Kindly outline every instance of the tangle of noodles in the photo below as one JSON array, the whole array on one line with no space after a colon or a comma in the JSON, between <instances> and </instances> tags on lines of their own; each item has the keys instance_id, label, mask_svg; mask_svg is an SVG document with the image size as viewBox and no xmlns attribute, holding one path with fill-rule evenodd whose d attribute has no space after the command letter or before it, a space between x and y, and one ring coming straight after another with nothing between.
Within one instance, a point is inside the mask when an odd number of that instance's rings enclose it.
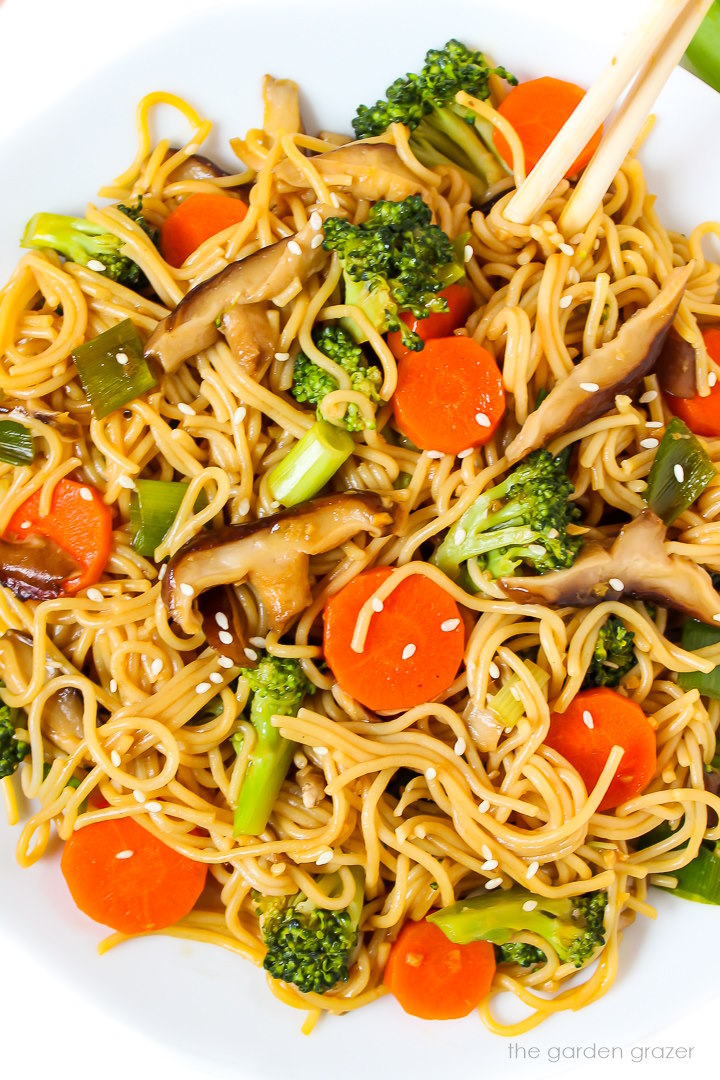
<instances>
[{"instance_id":1,"label":"tangle of noodles","mask_svg":"<svg viewBox=\"0 0 720 1080\"><path fill-rule=\"evenodd\" d=\"M181 99L158 92L140 102L136 160L99 195L126 205L142 194L144 216L157 227L186 195L245 184L250 208L244 220L201 244L179 270L168 265L139 226L112 206L86 209L88 218L120 237L151 283L153 300L47 252L26 253L0 294L0 391L25 405L39 450L32 467L0 466L0 535L24 500L38 490L46 510L58 480L71 475L93 485L114 514L113 548L98 590L31 604L0 587L0 629L32 638L32 668L24 674L11 644L6 652L21 692L2 691L6 703L25 708L31 754L20 771L23 792L40 805L21 829L16 858L27 867L44 855L53 823L62 839L93 822L130 816L174 849L209 865L219 902L195 910L166 933L222 945L258 964L264 951L251 894L305 894L323 903L316 864L322 852L333 853L323 872L356 864L365 868L366 896L361 945L347 981L321 997L270 981L277 997L312 1014L353 1010L383 995L382 971L400 926L477 889L496 874L550 898L608 889L606 946L583 983L564 986L576 968L555 958L533 970L502 968L480 1013L491 1031L523 1032L558 1010L579 1008L604 994L615 977L621 932L638 913L653 917L647 884L667 880L697 852L715 797L704 791L703 770L715 752L720 704L680 688L672 673L712 667L666 638L667 611L632 601L562 609L512 603L484 577L470 595L422 560L421 546L456 521L477 495L507 471L504 426L487 445L463 456L431 455L388 440L390 409L380 405L377 428L361 433L336 485L379 492L395 505L401 526L391 537L355 541L311 561L312 603L280 642L248 587L237 590L250 631L273 655L298 658L319 692L280 730L299 745L267 830L256 839L233 839L233 811L249 754L231 749L230 734L251 728L242 717L249 686L219 665L202 635L183 639L171 629L160 595L160 563L206 525L249 521L273 512L267 473L314 421L288 394L298 348L329 369L309 335L314 324L343 316L337 263L275 300L279 354L255 379L240 368L224 338L160 379L155 389L102 419L93 418L70 355L75 347L129 317L145 339L190 288L224 267L302 228L318 204L333 203L358 223L370 205L319 174L305 153L330 150L341 141L268 125L230 143L243 165L234 176L172 180L173 169L201 147L212 126ZM675 326L696 353L699 390L706 391L712 369L697 323L720 317L718 265L707 260L702 240L720 224L702 224L685 236L663 228L635 155L628 156L603 204L568 249L556 226L570 186L563 180L529 228L505 221L503 194L486 213L472 209L467 184L454 169L428 170L413 157L404 128L394 126L385 137L425 187L436 221L452 238L469 231L473 255L465 267L477 302L465 331L494 354L502 370L510 419L522 425L542 388L549 388L584 354L614 337L622 321L653 298L673 266L695 263ZM463 606L470 629L462 672L442 698L386 719L370 715L318 665L317 621L327 598L371 564L400 567L385 592L408 574L428 574ZM594 792L544 741L552 707L565 708L581 687L599 628L614 613L635 633L640 665L622 687L656 727L659 766L648 788L617 811L596 813L618 761L613 756ZM638 403L621 396L609 414L553 441L550 451L577 444L573 481L586 526L601 536L607 507L635 517L654 453L641 445L647 422L664 420L656 377L649 375ZM128 524L132 482L139 477L193 482L174 526L152 560L135 553ZM669 550L720 572L720 484L714 480L692 509L683 512ZM487 741L488 699L514 671L524 714L516 727ZM151 146L150 115L159 103L177 107L190 126L186 144L168 157L167 140ZM74 688L82 702L82 725L48 730L43 706L60 688ZM493 1016L494 996L509 990L527 1006L527 1018L508 1027ZM287 157L307 176L305 193L278 192L273 168ZM381 336L371 331L369 344L383 373L386 400L396 384L395 360ZM660 822L682 823L670 839L643 850L635 842ZM516 182L522 178L522 152L511 130L487 103L477 104L516 148ZM542 692L522 658L529 649L550 677ZM48 410L68 414L79 433L67 438L46 417ZM387 789L398 769L417 772L399 799ZM356 400L343 377L327 411ZM219 692L218 714L195 723L199 710ZM3 781L11 821L18 818L10 779ZM219 671L223 681L200 695L195 687ZM720 464L720 440L710 440L708 453ZM76 790L65 785L76 769L84 778ZM368 610L355 627L360 638L367 632ZM192 509L201 490L208 502L199 513ZM404 490L393 487L401 472L411 478ZM482 868L489 847L498 868ZM97 789L106 804L84 802Z\"/></svg>"}]
</instances>

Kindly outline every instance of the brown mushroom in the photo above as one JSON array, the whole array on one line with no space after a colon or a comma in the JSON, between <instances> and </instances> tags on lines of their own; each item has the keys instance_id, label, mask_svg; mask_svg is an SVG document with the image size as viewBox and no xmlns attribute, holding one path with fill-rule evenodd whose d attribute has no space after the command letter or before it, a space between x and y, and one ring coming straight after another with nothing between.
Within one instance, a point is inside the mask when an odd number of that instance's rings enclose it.
<instances>
[{"instance_id":1,"label":"brown mushroom","mask_svg":"<svg viewBox=\"0 0 720 1080\"><path fill-rule=\"evenodd\" d=\"M19 599L39 601L56 598L62 594L66 580L78 574L80 567L65 550L48 538L31 535L15 542L0 538L0 583L12 591Z\"/></svg>"},{"instance_id":2,"label":"brown mushroom","mask_svg":"<svg viewBox=\"0 0 720 1080\"><path fill-rule=\"evenodd\" d=\"M219 337L218 321L234 305L254 304L272 300L286 290L296 279L301 283L322 267L328 256L321 245L313 246L312 241L320 234L311 220L296 234L266 247L247 257L230 264L223 270L190 290L171 314L161 321L147 342L144 352L147 358L158 360L166 371L172 372L185 360L215 343ZM328 208L318 210L321 217L327 216Z\"/></svg>"},{"instance_id":3,"label":"brown mushroom","mask_svg":"<svg viewBox=\"0 0 720 1080\"><path fill-rule=\"evenodd\" d=\"M57 412L47 409L37 409L30 406L25 402L18 401L5 397L0 404L0 415L4 416L22 423L28 419L34 419L55 429L61 436L71 439L78 439L81 434L81 426L77 421L71 418L67 412Z\"/></svg>"},{"instance_id":4,"label":"brown mushroom","mask_svg":"<svg viewBox=\"0 0 720 1080\"><path fill-rule=\"evenodd\" d=\"M591 606L603 601L616 600L623 596L649 601L674 609L707 623L716 625L720 620L720 595L714 590L709 573L687 558L668 554L664 542L667 527L650 509L645 509L625 526L608 549L598 544L587 546L571 568L536 576L499 579L499 583L509 599L522 603L537 603L555 606Z\"/></svg>"},{"instance_id":5,"label":"brown mushroom","mask_svg":"<svg viewBox=\"0 0 720 1080\"><path fill-rule=\"evenodd\" d=\"M162 585L162 597L173 623L182 631L191 634L202 628L192 600L209 589L222 584L249 582L265 609L269 626L279 632L310 604L309 557L339 547L361 531L376 537L385 535L393 520L385 510L380 496L370 492L346 491L321 497L254 522L229 526L196 536L170 559Z\"/></svg>"},{"instance_id":6,"label":"brown mushroom","mask_svg":"<svg viewBox=\"0 0 720 1080\"><path fill-rule=\"evenodd\" d=\"M682 398L692 398L697 394L695 349L675 331L671 330L667 335L655 367L658 383L663 391Z\"/></svg>"},{"instance_id":7,"label":"brown mushroom","mask_svg":"<svg viewBox=\"0 0 720 1080\"><path fill-rule=\"evenodd\" d=\"M507 448L506 455L510 462L515 462L531 451L541 447L558 435L589 422L604 414L612 405L616 396L630 390L653 368L674 318L693 266L689 265L672 270L662 289L647 307L639 311L624 324L616 337L584 358L567 376L557 383L537 409L529 415L520 431Z\"/></svg>"},{"instance_id":8,"label":"brown mushroom","mask_svg":"<svg viewBox=\"0 0 720 1080\"><path fill-rule=\"evenodd\" d=\"M61 749L68 754L73 753L83 736L83 704L82 695L71 687L64 687L49 697L43 708L41 721L44 734ZM16 695L23 694L32 677L33 655L32 639L10 629L0 639L0 668L3 680L9 691ZM52 660L46 659L46 680L53 678L58 673Z\"/></svg>"},{"instance_id":9,"label":"brown mushroom","mask_svg":"<svg viewBox=\"0 0 720 1080\"><path fill-rule=\"evenodd\" d=\"M268 316L267 305L260 303L254 304L238 304L231 307L223 314L221 321L222 329L232 352L242 370L252 377L256 375L259 369L272 360L279 344L278 328Z\"/></svg>"},{"instance_id":10,"label":"brown mushroom","mask_svg":"<svg viewBox=\"0 0 720 1080\"><path fill-rule=\"evenodd\" d=\"M210 159L202 155L194 154L184 160L168 174L167 183L173 183L182 181L205 180L212 180L231 175ZM164 162L180 151L178 147L170 147L165 155Z\"/></svg>"},{"instance_id":11,"label":"brown mushroom","mask_svg":"<svg viewBox=\"0 0 720 1080\"><path fill-rule=\"evenodd\" d=\"M401 201L411 195L421 193L425 190L421 182L402 161L394 147L386 143L360 141L350 143L322 154L313 156L308 159L329 185L350 191L355 197L375 201L382 199ZM286 188L307 188L307 177L291 159L286 159L274 169L277 180Z\"/></svg>"},{"instance_id":12,"label":"brown mushroom","mask_svg":"<svg viewBox=\"0 0 720 1080\"><path fill-rule=\"evenodd\" d=\"M234 589L228 585L221 585L211 588L201 595L198 601L198 606L202 619L202 630L209 645L219 653L246 667L257 666L251 658L252 652L247 652L249 645L247 630L247 621Z\"/></svg>"}]
</instances>

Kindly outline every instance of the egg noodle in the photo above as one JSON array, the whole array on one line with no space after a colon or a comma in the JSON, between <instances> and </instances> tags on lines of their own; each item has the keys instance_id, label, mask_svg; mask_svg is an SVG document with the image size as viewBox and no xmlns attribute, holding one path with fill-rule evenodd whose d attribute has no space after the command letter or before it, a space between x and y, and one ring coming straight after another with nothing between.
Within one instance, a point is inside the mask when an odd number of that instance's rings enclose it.
<instances>
[{"instance_id":1,"label":"egg noodle","mask_svg":"<svg viewBox=\"0 0 720 1080\"><path fill-rule=\"evenodd\" d=\"M298 658L317 691L297 716L282 719L281 732L297 744L293 765L262 836L233 838L233 813L255 735L243 712L250 690L236 667L223 667L201 633L184 638L173 630L159 592L161 563L208 524L241 523L275 511L267 474L315 421L289 394L297 350L338 374L310 337L314 325L343 317L337 257L303 285L298 281L271 305L280 339L276 357L256 379L241 368L224 338L160 378L155 389L102 419L94 419L71 357L75 347L129 317L145 339L194 284L303 227L319 205L364 221L370 207L343 177L322 177L308 155L340 146L339 136L301 134L294 116L267 104L264 126L230 142L242 166L232 176L172 179L177 166L198 152L213 126L180 97L154 92L139 103L136 160L99 195L117 204L143 197L143 214L155 226L188 194L246 187L249 209L244 220L204 242L178 270L168 265L140 227L112 205L87 208L86 217L120 238L152 286L153 300L49 252L24 253L0 297L0 389L24 406L40 451L31 466L0 465L0 536L17 509L36 491L46 514L57 482L70 475L94 486L114 513L113 547L102 581L82 594L31 603L0 587L0 622L5 702L25 709L31 754L19 772L23 794L37 803L18 834L17 859L25 867L44 856L54 824L62 840L91 823L130 816L176 851L208 864L217 894L164 933L223 946L258 964L265 953L251 894L304 894L329 908L346 907L353 890L352 865L364 867L366 878L361 943L347 982L320 996L268 980L278 998L316 1016L358 1009L385 993L381 975L401 925L480 889L496 877L545 897L568 897L607 888L606 943L596 964L580 976L531 933L520 937L549 951L550 959L535 969L501 966L480 1015L492 1032L517 1035L562 1009L576 1009L602 996L615 979L622 931L639 914L654 918L648 884L673 884L672 873L693 858L708 830L707 809L720 801L704 790L703 769L715 753L720 704L678 687L674 671L709 671L720 658L720 645L693 655L666 638L667 610L634 601L560 608L510 602L499 586L478 573L470 594L422 559L422 545L447 529L509 466L502 448L532 410L538 393L570 372L574 361L615 336L624 320L655 297L672 267L694 263L674 327L696 351L698 390L706 393L712 371L696 321L719 317L720 266L707 259L702 240L720 224L702 224L685 236L664 229L633 152L583 233L565 240L556 227L570 187L562 180L532 226L516 226L503 219L503 190L487 212L472 209L466 181L453 168L427 169L412 155L406 130L395 124L385 136L422 186L436 221L451 238L470 232L466 271L477 303L465 330L497 358L508 397L508 417L488 444L459 456L417 450L388 441L391 405L379 404L375 429L361 432L335 486L379 492L395 510L393 535L371 539L364 535L310 561L312 603L280 641L247 584L236 589L254 643L276 656ZM369 565L401 568L376 593L382 599L411 573L429 576L460 604L468 631L462 672L440 698L388 718L370 714L340 688L324 665L316 631L326 600ZM638 663L621 690L643 709L657 733L657 772L646 790L614 811L596 812L621 758L613 750L596 788L588 793L578 773L544 742L552 710L564 710L581 688L600 627L612 613L634 632ZM615 535L600 521L608 508L636 517L655 451L642 447L647 423L665 420L656 378L650 374L638 402L621 395L606 415L553 440L550 451L576 446L571 476L590 536ZM132 488L137 478L190 481L180 512L152 560L135 553L129 521ZM678 520L668 550L720 572L720 483L716 480ZM152 112L160 105L177 108L191 129L180 151L151 139ZM512 730L503 730L487 703L513 672L524 715ZM50 697L69 688L82 699L82 724L48 727L43 712ZM385 401L396 387L396 362L385 341L368 325L369 348L382 371ZM514 153L515 185L523 179L522 148L508 123L485 101L471 105L501 128ZM340 388L324 406L329 420L352 401L367 412L376 408L338 377ZM278 191L274 168L289 158L307 179L305 189ZM510 990L525 1007L525 1019L506 1024L497 1019L497 995ZM680 825L670 838L639 851L635 841L663 821ZM329 902L316 883L322 873L341 870L344 891ZM550 678L542 690L524 661L529 649ZM19 818L11 778L2 781L11 823ZM400 794L389 786L400 768L416 773ZM220 711L197 724L198 712L219 693ZM23 664L16 641L32 641L31 667ZM361 642L373 614L367 605L355 629ZM51 410L76 427L70 435L45 415ZM720 440L709 439L709 457L720 466ZM246 736L239 754L229 741L237 730ZM78 769L85 776L75 790L65 784ZM401 473L410 474L406 488L393 487ZM101 948L125 939L114 933Z\"/></svg>"}]
</instances>

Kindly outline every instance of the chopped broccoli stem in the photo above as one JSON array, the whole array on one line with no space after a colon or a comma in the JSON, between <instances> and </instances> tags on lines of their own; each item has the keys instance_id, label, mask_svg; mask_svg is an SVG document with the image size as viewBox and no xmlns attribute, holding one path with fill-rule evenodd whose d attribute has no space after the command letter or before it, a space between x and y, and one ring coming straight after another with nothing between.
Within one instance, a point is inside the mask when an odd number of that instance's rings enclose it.
<instances>
[{"instance_id":1,"label":"chopped broccoli stem","mask_svg":"<svg viewBox=\"0 0 720 1080\"><path fill-rule=\"evenodd\" d=\"M17 738L16 731L20 725L21 711L5 704L0 701L0 780L14 774L20 763L30 754L30 745Z\"/></svg>"},{"instance_id":2,"label":"chopped broccoli stem","mask_svg":"<svg viewBox=\"0 0 720 1080\"><path fill-rule=\"evenodd\" d=\"M352 390L361 393L375 404L381 400L378 392L383 378L379 368L367 364L362 349L353 340L349 333L340 326L329 326L313 333L313 340L318 349L345 370L350 377ZM322 401L326 395L338 389L338 383L331 375L300 351L295 361L291 391L297 401L316 405L318 419L325 419L322 412ZM350 432L362 431L367 428L375 429L375 422L369 423L358 406L350 402L345 411L341 424Z\"/></svg>"},{"instance_id":3,"label":"chopped broccoli stem","mask_svg":"<svg viewBox=\"0 0 720 1080\"><path fill-rule=\"evenodd\" d=\"M624 624L618 617L611 615L600 628L592 657L583 682L583 687L617 687L624 677L637 663L634 647L634 632L626 628Z\"/></svg>"}]
</instances>

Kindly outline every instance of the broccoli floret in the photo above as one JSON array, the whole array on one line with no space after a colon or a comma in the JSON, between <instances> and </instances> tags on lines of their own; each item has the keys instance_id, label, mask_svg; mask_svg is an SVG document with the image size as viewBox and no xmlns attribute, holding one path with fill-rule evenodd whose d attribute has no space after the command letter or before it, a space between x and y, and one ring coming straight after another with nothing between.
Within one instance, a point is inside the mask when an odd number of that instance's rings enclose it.
<instances>
[{"instance_id":1,"label":"broccoli floret","mask_svg":"<svg viewBox=\"0 0 720 1080\"><path fill-rule=\"evenodd\" d=\"M545 962L547 958L545 953L535 946L519 941L511 941L504 944L495 946L496 963L513 963L523 967L531 967Z\"/></svg>"},{"instance_id":2,"label":"broccoli floret","mask_svg":"<svg viewBox=\"0 0 720 1080\"><path fill-rule=\"evenodd\" d=\"M324 993L349 977L349 966L356 948L364 899L364 873L358 868L351 868L356 884L355 896L347 908L337 911L319 908L301 893L288 897L269 897L255 896L263 939L267 947L263 965L272 977L294 985L302 992ZM319 879L317 884L329 898L340 895L342 889L341 876L337 873Z\"/></svg>"},{"instance_id":3,"label":"broccoli floret","mask_svg":"<svg viewBox=\"0 0 720 1080\"><path fill-rule=\"evenodd\" d=\"M296 716L305 696L315 691L315 687L306 677L298 661L264 654L255 669L243 669L241 673L249 682L252 693L250 709L250 721L255 729L256 737L240 792L234 816L234 835L259 835L266 827L275 801L287 774L295 747L294 743L283 738L272 722L273 715Z\"/></svg>"},{"instance_id":4,"label":"broccoli floret","mask_svg":"<svg viewBox=\"0 0 720 1080\"><path fill-rule=\"evenodd\" d=\"M513 576L523 562L540 574L571 566L581 546L581 537L568 535L567 526L579 518L579 510L569 499L574 489L568 477L564 461L543 450L533 453L510 473L502 483L482 493L451 529L431 560L454 581L459 576L462 563L472 557L477 557L480 568L489 572L493 578Z\"/></svg>"},{"instance_id":5,"label":"broccoli floret","mask_svg":"<svg viewBox=\"0 0 720 1080\"><path fill-rule=\"evenodd\" d=\"M451 941L461 944L484 939L501 946L506 946L517 932L532 932L545 939L563 963L569 962L580 968L590 960L605 941L604 915L608 900L607 891L603 890L582 896L556 899L542 898L518 887L510 890L463 900L432 914L428 919L439 927ZM529 899L536 901L536 907L528 912L524 906ZM518 953L527 958L531 954Z\"/></svg>"},{"instance_id":6,"label":"broccoli floret","mask_svg":"<svg viewBox=\"0 0 720 1080\"><path fill-rule=\"evenodd\" d=\"M483 202L490 187L508 174L494 149L491 125L457 104L454 97L460 90L483 100L489 98L489 76L494 73L514 84L518 81L502 67L490 68L483 54L469 49L453 38L440 50L429 50L420 74L400 76L386 91L386 100L379 100L372 106L360 106L351 124L358 139L380 135L393 123L402 123L411 130L410 145L417 158L428 167L447 165L460 169L468 181L475 202Z\"/></svg>"},{"instance_id":7,"label":"broccoli floret","mask_svg":"<svg viewBox=\"0 0 720 1080\"><path fill-rule=\"evenodd\" d=\"M0 702L0 780L13 775L19 765L30 752L30 746L16 737L16 731L19 725L20 711Z\"/></svg>"},{"instance_id":8,"label":"broccoli floret","mask_svg":"<svg viewBox=\"0 0 720 1080\"><path fill-rule=\"evenodd\" d=\"M583 687L616 687L637 662L634 650L634 632L626 628L623 622L612 614L600 628L591 661L583 682Z\"/></svg>"},{"instance_id":9,"label":"broccoli floret","mask_svg":"<svg viewBox=\"0 0 720 1080\"><path fill-rule=\"evenodd\" d=\"M123 241L87 219L48 213L40 213L33 216L27 224L21 242L22 247L36 249L52 249L70 261L87 267L92 261L101 264L107 277L135 290L144 284L146 279L139 266L127 256L121 253ZM142 214L142 199L134 206L130 207L119 204L117 208L137 223L156 245L159 232L149 225Z\"/></svg>"},{"instance_id":10,"label":"broccoli floret","mask_svg":"<svg viewBox=\"0 0 720 1080\"><path fill-rule=\"evenodd\" d=\"M318 349L345 370L350 377L352 390L363 394L376 404L380 401L378 391L382 381L382 374L377 367L367 365L362 349L354 342L349 333L339 326L329 326L313 333L313 340ZM301 351L295 361L291 391L296 400L318 406L317 413L318 419L323 419L321 405L323 397L339 388L337 381ZM347 430L352 432L364 430L367 426L374 429L375 424L368 425L360 409L352 403L347 406L343 419L343 424Z\"/></svg>"},{"instance_id":11,"label":"broccoli floret","mask_svg":"<svg viewBox=\"0 0 720 1080\"><path fill-rule=\"evenodd\" d=\"M453 243L438 226L431 224L431 210L417 194L398 202L381 200L374 205L364 223L357 226L342 218L330 218L325 221L323 246L329 251L337 252L343 267L346 304L360 307L374 327L381 333L400 330L405 347L419 352L425 343L399 317L399 312L408 311L422 320L432 312L447 311L447 300L438 293L464 276L464 266L457 260ZM353 336L359 341L362 337L357 326L352 322Z\"/></svg>"}]
</instances>

